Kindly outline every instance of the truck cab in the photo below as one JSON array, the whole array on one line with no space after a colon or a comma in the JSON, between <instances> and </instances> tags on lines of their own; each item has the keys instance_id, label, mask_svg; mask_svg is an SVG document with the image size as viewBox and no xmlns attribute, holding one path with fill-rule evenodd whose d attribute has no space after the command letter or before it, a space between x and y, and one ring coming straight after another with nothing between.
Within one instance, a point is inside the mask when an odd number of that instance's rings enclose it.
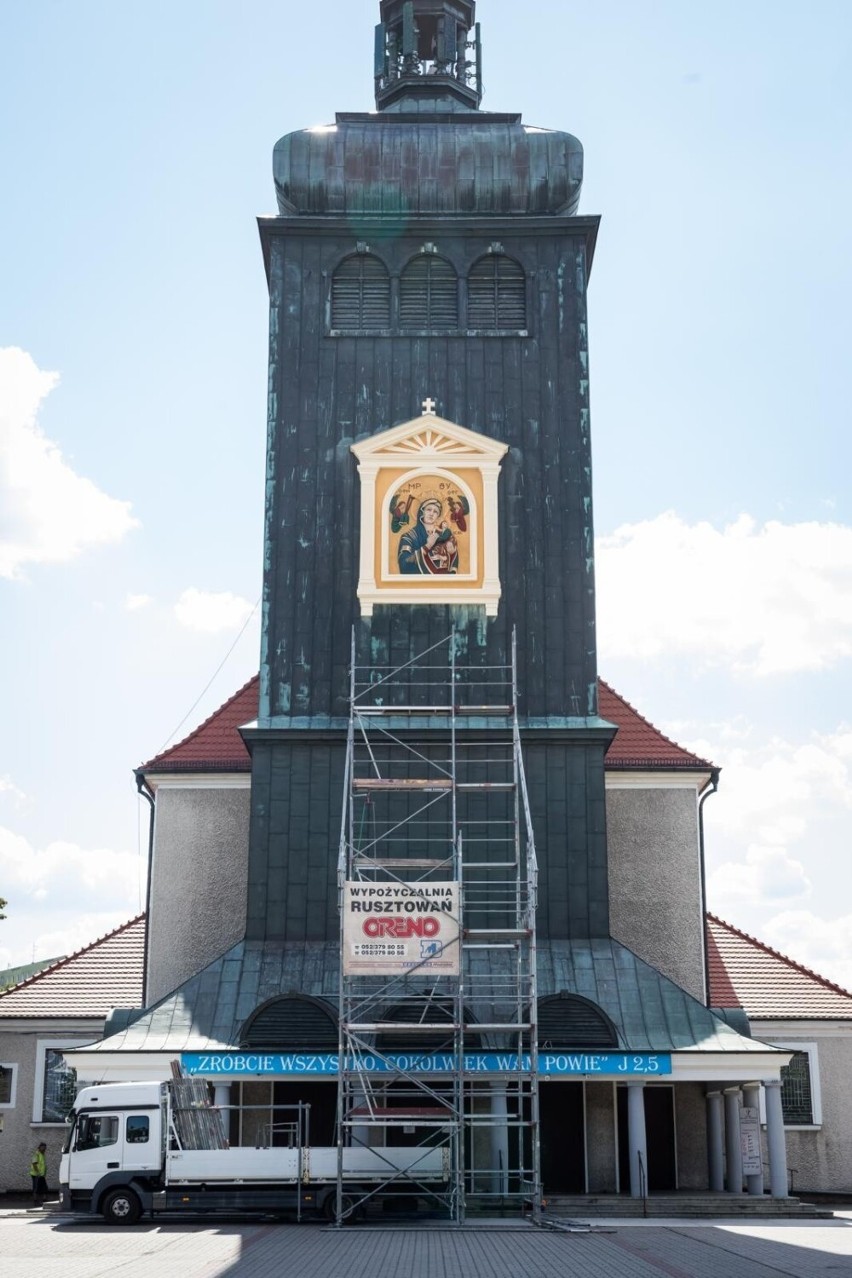
<instances>
[{"instance_id":1,"label":"truck cab","mask_svg":"<svg viewBox=\"0 0 852 1278\"><path fill-rule=\"evenodd\" d=\"M158 1187L163 1167L166 1135L166 1093L161 1083L110 1084L82 1089L69 1116L69 1128L60 1163L60 1200L64 1210L89 1210L102 1213L108 1219L138 1218L152 1190Z\"/></svg>"}]
</instances>

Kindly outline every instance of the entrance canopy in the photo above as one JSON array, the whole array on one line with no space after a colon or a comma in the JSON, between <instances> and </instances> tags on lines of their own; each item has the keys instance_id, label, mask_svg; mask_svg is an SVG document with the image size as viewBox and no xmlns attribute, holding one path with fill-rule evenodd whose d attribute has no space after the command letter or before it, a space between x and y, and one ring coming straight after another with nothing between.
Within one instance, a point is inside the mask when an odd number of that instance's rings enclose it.
<instances>
[{"instance_id":1,"label":"entrance canopy","mask_svg":"<svg viewBox=\"0 0 852 1278\"><path fill-rule=\"evenodd\" d=\"M789 1055L740 1033L621 944L609 938L579 940L554 940L538 947L538 988L541 1001L563 994L579 996L574 1003L598 1008L616 1037L612 1044L564 1042L551 1038L539 1044L541 1077L635 1077L639 1074L675 1081L762 1081L776 1079ZM258 1025L256 1011L288 992L332 1018L337 1018L339 948L333 943L286 944L243 940L150 1009L140 1012L126 1027L95 1044L66 1054L81 1078L97 1077L99 1081L170 1077L170 1061L184 1057L192 1071L211 1078L259 1076L294 1077L298 1073L282 1062L280 1070L263 1059L280 1053L282 1043L262 1043L252 1028ZM478 1074L516 1073L524 1066L480 1033L465 1067ZM335 1055L326 1028L321 1041L310 1041L318 1017L314 1013L300 1021L306 1041L287 1043L286 1056ZM473 954L470 979L475 982L479 966L507 961L498 955ZM322 1067L313 1076L336 1077L336 1069ZM567 1037L551 1019L549 1033ZM200 1068L197 1057L208 1057L208 1069Z\"/></svg>"}]
</instances>

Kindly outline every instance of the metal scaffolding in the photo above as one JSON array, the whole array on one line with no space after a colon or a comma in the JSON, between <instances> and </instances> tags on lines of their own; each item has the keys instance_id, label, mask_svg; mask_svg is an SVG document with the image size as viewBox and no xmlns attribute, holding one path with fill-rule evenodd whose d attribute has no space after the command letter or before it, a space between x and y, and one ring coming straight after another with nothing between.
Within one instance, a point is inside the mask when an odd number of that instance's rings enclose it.
<instances>
[{"instance_id":1,"label":"metal scaffolding","mask_svg":"<svg viewBox=\"0 0 852 1278\"><path fill-rule=\"evenodd\" d=\"M463 1223L468 1208L515 1209L540 1219L539 1133L535 916L537 869L518 725L516 640L509 666L466 665L464 639L454 631L414 659L396 667L356 666L353 632L350 708L338 873L341 912L337 1223L362 1211L370 1198L421 1200ZM387 1180L358 1195L343 1178L343 1148L352 1145L444 1147L448 1174L444 1184L417 1181L417 1162L402 1174L389 1164ZM427 922L400 911L442 909L440 939L430 942ZM399 925L380 914L352 915L352 910L399 910ZM397 938L413 931L420 948L414 952ZM362 930L361 944L353 943L352 918Z\"/></svg>"}]
</instances>

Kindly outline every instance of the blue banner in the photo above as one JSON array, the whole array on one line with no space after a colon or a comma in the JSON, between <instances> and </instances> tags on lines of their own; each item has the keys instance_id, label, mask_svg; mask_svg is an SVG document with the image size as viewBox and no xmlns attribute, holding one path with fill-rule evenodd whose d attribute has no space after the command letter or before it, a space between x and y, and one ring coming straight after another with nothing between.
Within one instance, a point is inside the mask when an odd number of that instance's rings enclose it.
<instances>
[{"instance_id":1,"label":"blue banner","mask_svg":"<svg viewBox=\"0 0 852 1278\"><path fill-rule=\"evenodd\" d=\"M218 1052L214 1053L182 1053L181 1062L186 1074L213 1077L277 1076L282 1077L313 1076L335 1078L338 1072L338 1053L313 1053ZM663 1076L671 1073L671 1055L663 1053L577 1052L540 1051L538 1059L539 1075L543 1079L574 1076ZM456 1061L453 1053L418 1053L391 1052L381 1054L362 1053L357 1067L371 1073L390 1074L399 1070L412 1074L436 1076L455 1072ZM465 1053L462 1070L467 1074L496 1075L527 1073L530 1068L530 1056L496 1052Z\"/></svg>"}]
</instances>

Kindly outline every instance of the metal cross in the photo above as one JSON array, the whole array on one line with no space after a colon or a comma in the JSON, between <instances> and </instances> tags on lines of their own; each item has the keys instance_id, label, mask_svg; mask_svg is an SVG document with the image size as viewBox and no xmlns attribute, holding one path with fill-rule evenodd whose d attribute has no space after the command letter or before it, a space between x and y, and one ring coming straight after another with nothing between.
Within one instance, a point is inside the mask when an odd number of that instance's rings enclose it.
<instances>
[{"instance_id":1,"label":"metal cross","mask_svg":"<svg viewBox=\"0 0 852 1278\"><path fill-rule=\"evenodd\" d=\"M422 407L423 411L423 415L435 415L436 402L433 398L428 398L423 401Z\"/></svg>"}]
</instances>

